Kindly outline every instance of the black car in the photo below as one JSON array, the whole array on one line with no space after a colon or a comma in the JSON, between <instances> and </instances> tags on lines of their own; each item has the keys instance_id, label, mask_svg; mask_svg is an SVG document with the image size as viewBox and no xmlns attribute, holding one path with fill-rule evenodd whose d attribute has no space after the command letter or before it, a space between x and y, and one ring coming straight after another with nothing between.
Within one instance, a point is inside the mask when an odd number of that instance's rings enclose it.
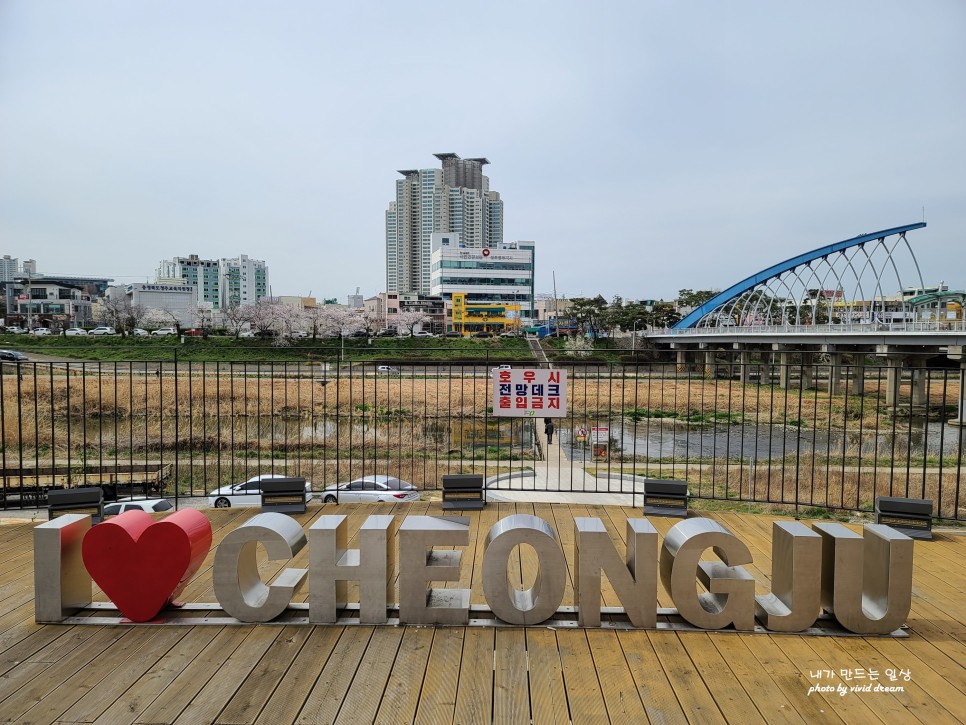
<instances>
[{"instance_id":1,"label":"black car","mask_svg":"<svg viewBox=\"0 0 966 725\"><path fill-rule=\"evenodd\" d=\"M395 328L388 328L381 330L377 333L376 337L390 337L397 336L397 332Z\"/></svg>"},{"instance_id":2,"label":"black car","mask_svg":"<svg viewBox=\"0 0 966 725\"><path fill-rule=\"evenodd\" d=\"M486 331L475 332L474 337L479 338L493 338L493 333Z\"/></svg>"},{"instance_id":3,"label":"black car","mask_svg":"<svg viewBox=\"0 0 966 725\"><path fill-rule=\"evenodd\" d=\"M21 352L12 350L0 350L0 360L19 362L24 362L29 360L29 358Z\"/></svg>"},{"instance_id":4,"label":"black car","mask_svg":"<svg viewBox=\"0 0 966 725\"><path fill-rule=\"evenodd\" d=\"M445 333L445 337L452 338L458 338L462 337L462 333L455 331L449 331Z\"/></svg>"}]
</instances>

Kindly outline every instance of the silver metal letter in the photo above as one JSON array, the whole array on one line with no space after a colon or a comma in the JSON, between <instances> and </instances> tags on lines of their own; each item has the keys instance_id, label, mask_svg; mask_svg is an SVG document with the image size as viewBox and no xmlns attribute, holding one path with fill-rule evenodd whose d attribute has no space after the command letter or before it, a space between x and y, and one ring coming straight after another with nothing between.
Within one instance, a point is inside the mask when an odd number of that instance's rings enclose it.
<instances>
[{"instance_id":1,"label":"silver metal letter","mask_svg":"<svg viewBox=\"0 0 966 725\"><path fill-rule=\"evenodd\" d=\"M313 623L333 623L337 621L337 610L346 604L346 581L359 581L360 623L369 624L385 623L388 619L387 610L392 585L387 574L395 568L395 548L390 543L396 528L394 515L373 515L368 517L359 530L359 549L347 549L347 517L343 515L326 515L321 517L309 528L310 560L309 620Z\"/></svg>"},{"instance_id":2,"label":"silver metal letter","mask_svg":"<svg viewBox=\"0 0 966 725\"><path fill-rule=\"evenodd\" d=\"M215 596L226 613L244 622L268 622L282 613L290 602L293 594L301 588L307 574L305 569L285 568L269 586L263 582L258 572L257 549L260 542L264 547L270 560L286 560L292 558L306 543L305 534L300 524L289 516L278 513L260 513L227 535L218 547L213 564L213 584Z\"/></svg>"},{"instance_id":3,"label":"silver metal letter","mask_svg":"<svg viewBox=\"0 0 966 725\"><path fill-rule=\"evenodd\" d=\"M507 623L523 625L537 624L549 618L555 613L563 598L567 573L566 560L552 529L546 521L535 516L518 514L501 519L491 528L485 541L482 572L484 596L494 614ZM514 548L522 544L530 545L538 556L538 569L532 589L519 590L509 584L507 573L508 558Z\"/></svg>"},{"instance_id":4,"label":"silver metal letter","mask_svg":"<svg viewBox=\"0 0 966 725\"><path fill-rule=\"evenodd\" d=\"M752 557L747 547L718 522L710 519L692 518L681 522L672 527L665 538L661 553L660 564L662 581L682 617L695 626L706 629L720 629L732 624L739 630L753 630L755 582L745 569L737 565L751 563ZM710 547L723 562L700 562L703 552ZM696 595L695 575L709 591Z\"/></svg>"},{"instance_id":5,"label":"silver metal letter","mask_svg":"<svg viewBox=\"0 0 966 725\"><path fill-rule=\"evenodd\" d=\"M864 527L864 538L841 524L812 524L823 540L822 571L822 606L833 614L843 627L857 634L887 634L897 629L905 622L911 607L914 540L888 526L871 524Z\"/></svg>"},{"instance_id":6,"label":"silver metal letter","mask_svg":"<svg viewBox=\"0 0 966 725\"><path fill-rule=\"evenodd\" d=\"M435 581L460 581L461 552L454 550L434 550L432 546L466 546L469 542L469 517L408 516L399 528L399 554L400 564L399 587L399 611L401 624L428 624L463 625L468 624L470 589L427 589L427 583Z\"/></svg>"},{"instance_id":7,"label":"silver metal letter","mask_svg":"<svg viewBox=\"0 0 966 725\"><path fill-rule=\"evenodd\" d=\"M766 628L773 631L790 632L802 631L812 626L820 613L821 605L822 538L800 522L774 522L772 545L772 572L771 593L767 595L756 595L756 612L758 618Z\"/></svg>"},{"instance_id":8,"label":"silver metal letter","mask_svg":"<svg viewBox=\"0 0 966 725\"><path fill-rule=\"evenodd\" d=\"M59 622L88 605L92 599L92 580L84 564L82 556L82 543L84 537L91 527L91 515L66 514L36 526L34 532L35 622Z\"/></svg>"},{"instance_id":9,"label":"silver metal letter","mask_svg":"<svg viewBox=\"0 0 966 725\"><path fill-rule=\"evenodd\" d=\"M600 627L601 573L606 574L630 621L636 627L656 627L657 581L656 569L658 538L657 531L647 519L626 519L626 564L612 542L602 521L598 518L575 517L575 556L577 573L574 582L580 627Z\"/></svg>"}]
</instances>

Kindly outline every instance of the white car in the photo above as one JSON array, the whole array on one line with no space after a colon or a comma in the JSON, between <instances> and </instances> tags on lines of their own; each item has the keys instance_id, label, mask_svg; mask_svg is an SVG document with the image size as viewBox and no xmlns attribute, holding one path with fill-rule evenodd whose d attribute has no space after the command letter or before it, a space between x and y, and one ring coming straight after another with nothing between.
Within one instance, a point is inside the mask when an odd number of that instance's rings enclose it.
<instances>
[{"instance_id":1,"label":"white car","mask_svg":"<svg viewBox=\"0 0 966 725\"><path fill-rule=\"evenodd\" d=\"M116 331L113 327L105 326L99 326L90 331L90 335L98 336L105 335L116 335Z\"/></svg>"},{"instance_id":2,"label":"white car","mask_svg":"<svg viewBox=\"0 0 966 725\"><path fill-rule=\"evenodd\" d=\"M69 328L64 331L64 336L87 336L87 331L82 328Z\"/></svg>"},{"instance_id":3,"label":"white car","mask_svg":"<svg viewBox=\"0 0 966 725\"><path fill-rule=\"evenodd\" d=\"M380 502L384 501L395 502L420 500L420 492L411 484L395 477L379 474L367 476L348 482L326 487L323 496L324 503L367 502Z\"/></svg>"},{"instance_id":4,"label":"white car","mask_svg":"<svg viewBox=\"0 0 966 725\"><path fill-rule=\"evenodd\" d=\"M177 330L173 327L164 327L155 330L151 332L152 335L161 336L177 335Z\"/></svg>"},{"instance_id":5,"label":"white car","mask_svg":"<svg viewBox=\"0 0 966 725\"><path fill-rule=\"evenodd\" d=\"M261 481L273 479L287 478L287 476L271 474L259 474L242 483L222 487L208 494L209 505L216 508L228 508L234 506L261 506ZM305 502L308 503L312 500L311 483L306 480L305 487Z\"/></svg>"},{"instance_id":6,"label":"white car","mask_svg":"<svg viewBox=\"0 0 966 725\"><path fill-rule=\"evenodd\" d=\"M29 331L24 329L17 326L10 327L6 327L5 330L6 334L23 334Z\"/></svg>"},{"instance_id":7,"label":"white car","mask_svg":"<svg viewBox=\"0 0 966 725\"><path fill-rule=\"evenodd\" d=\"M400 375L400 370L394 367L385 365L377 366L377 374L386 375Z\"/></svg>"},{"instance_id":8,"label":"white car","mask_svg":"<svg viewBox=\"0 0 966 725\"><path fill-rule=\"evenodd\" d=\"M424 337L433 338L436 336L432 333L427 331L420 331L413 333L413 337Z\"/></svg>"},{"instance_id":9,"label":"white car","mask_svg":"<svg viewBox=\"0 0 966 725\"><path fill-rule=\"evenodd\" d=\"M31 334L35 336L48 336L52 334L49 328L37 328L33 330L32 329Z\"/></svg>"},{"instance_id":10,"label":"white car","mask_svg":"<svg viewBox=\"0 0 966 725\"><path fill-rule=\"evenodd\" d=\"M147 331L141 328L132 329L130 334L133 336L148 336L149 334Z\"/></svg>"},{"instance_id":11,"label":"white car","mask_svg":"<svg viewBox=\"0 0 966 725\"><path fill-rule=\"evenodd\" d=\"M244 330L238 333L238 338L256 338L256 333L252 330Z\"/></svg>"},{"instance_id":12,"label":"white car","mask_svg":"<svg viewBox=\"0 0 966 725\"><path fill-rule=\"evenodd\" d=\"M171 502L166 499L142 499L124 498L103 506L103 512L104 516L115 515L128 511L135 510L141 510L150 513L156 513L168 511L174 508Z\"/></svg>"}]
</instances>

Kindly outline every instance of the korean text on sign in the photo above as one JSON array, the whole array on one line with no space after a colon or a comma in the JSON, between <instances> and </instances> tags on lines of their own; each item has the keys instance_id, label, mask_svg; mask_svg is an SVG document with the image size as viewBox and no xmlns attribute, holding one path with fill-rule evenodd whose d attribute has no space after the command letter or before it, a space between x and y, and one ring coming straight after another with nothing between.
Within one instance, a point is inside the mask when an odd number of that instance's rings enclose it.
<instances>
[{"instance_id":1,"label":"korean text on sign","mask_svg":"<svg viewBox=\"0 0 966 725\"><path fill-rule=\"evenodd\" d=\"M530 417L561 418L567 416L566 383L566 371L553 369L524 369L501 369L493 371L493 402L492 407L495 415L499 417Z\"/></svg>"}]
</instances>

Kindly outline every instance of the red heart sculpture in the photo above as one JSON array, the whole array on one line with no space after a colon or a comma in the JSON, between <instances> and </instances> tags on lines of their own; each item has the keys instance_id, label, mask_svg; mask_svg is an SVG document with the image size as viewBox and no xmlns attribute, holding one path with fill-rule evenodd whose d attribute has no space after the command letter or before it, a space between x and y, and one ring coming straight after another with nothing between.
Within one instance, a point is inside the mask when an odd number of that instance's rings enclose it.
<instances>
[{"instance_id":1,"label":"red heart sculpture","mask_svg":"<svg viewBox=\"0 0 966 725\"><path fill-rule=\"evenodd\" d=\"M194 509L183 509L157 522L145 511L129 511L92 527L84 538L82 549L84 563L90 575L123 615L134 622L152 621L170 600L182 591L201 565L212 545L212 530L210 522L204 514Z\"/></svg>"}]
</instances>

